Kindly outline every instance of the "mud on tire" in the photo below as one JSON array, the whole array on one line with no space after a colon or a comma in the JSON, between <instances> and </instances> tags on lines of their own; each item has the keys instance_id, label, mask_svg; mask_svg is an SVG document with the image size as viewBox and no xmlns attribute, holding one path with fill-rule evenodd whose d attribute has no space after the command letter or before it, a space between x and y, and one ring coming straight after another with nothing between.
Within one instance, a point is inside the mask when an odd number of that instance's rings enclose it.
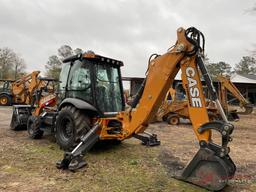
<instances>
[{"instance_id":1,"label":"mud on tire","mask_svg":"<svg viewBox=\"0 0 256 192\"><path fill-rule=\"evenodd\" d=\"M62 149L68 151L72 150L80 141L80 137L88 132L91 128L91 122L89 117L80 110L72 106L66 106L62 108L57 117L56 124L56 141L60 147Z\"/></svg>"}]
</instances>

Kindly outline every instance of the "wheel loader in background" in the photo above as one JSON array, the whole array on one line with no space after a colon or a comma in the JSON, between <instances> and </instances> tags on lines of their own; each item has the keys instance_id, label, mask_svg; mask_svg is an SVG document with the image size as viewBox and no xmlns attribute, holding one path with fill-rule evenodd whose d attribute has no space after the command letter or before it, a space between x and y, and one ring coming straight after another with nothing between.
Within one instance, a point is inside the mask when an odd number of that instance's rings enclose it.
<instances>
[{"instance_id":1,"label":"wheel loader in background","mask_svg":"<svg viewBox=\"0 0 256 192\"><path fill-rule=\"evenodd\" d=\"M26 96L27 98L25 104L21 105L13 105L13 111L11 120L10 127L13 130L17 130L22 129L27 127L27 123L29 118L31 115L33 110L36 109L36 114L38 114L42 113L42 110L50 105L52 106L52 100L55 100L55 90L54 85L50 82L55 82L55 80L50 78L42 78L34 75L28 86L28 90L26 87Z\"/></svg>"},{"instance_id":2,"label":"wheel loader in background","mask_svg":"<svg viewBox=\"0 0 256 192\"><path fill-rule=\"evenodd\" d=\"M27 104L31 103L32 99L33 91L40 85L38 79L38 78L40 71L33 71L33 72L17 80L0 80L5 83L3 85L3 89L0 93L0 105L7 106L15 104Z\"/></svg>"},{"instance_id":3,"label":"wheel loader in background","mask_svg":"<svg viewBox=\"0 0 256 192\"><path fill-rule=\"evenodd\" d=\"M31 105L27 107L30 112L29 115L27 122L27 129L29 137L33 139L39 139L43 136L44 132L44 131L48 131L52 134L56 133L55 132L55 124L57 112L57 107L58 97L56 91L56 86L55 84L59 82L58 80L50 78L40 78L40 80L45 82L45 86L44 87L40 87L36 90L35 95L35 99Z\"/></svg>"},{"instance_id":4,"label":"wheel loader in background","mask_svg":"<svg viewBox=\"0 0 256 192\"><path fill-rule=\"evenodd\" d=\"M204 36L200 31L193 27L187 29L179 28L177 31L177 42L164 54L151 57L146 77L129 110L124 111L124 101L122 88L120 68L123 64L122 62L91 53L80 54L66 59L65 58L60 77L60 97L62 101L58 107L58 115L56 119L56 140L66 151L62 160L58 161L57 168L75 170L84 166L87 164L83 158L86 153L96 142L104 140L116 140L120 141L134 137L143 141L143 143L158 142L156 135L147 134L146 130L149 124L154 118L159 107L163 101L170 86L180 68L182 72L182 80L188 100L188 113L193 126L193 130L199 142L199 150L195 156L185 169L181 175L177 176L181 180L192 183L210 190L220 190L224 188L229 180L235 175L236 167L229 155L230 150L228 144L231 140L231 135L234 129L233 125L229 123L224 112L210 77L203 62L204 42ZM209 118L206 106L205 98L203 92L200 74L201 74L219 111L222 121L215 121L209 122ZM211 132L216 131L220 133L222 140L221 144L214 143Z\"/></svg>"}]
</instances>

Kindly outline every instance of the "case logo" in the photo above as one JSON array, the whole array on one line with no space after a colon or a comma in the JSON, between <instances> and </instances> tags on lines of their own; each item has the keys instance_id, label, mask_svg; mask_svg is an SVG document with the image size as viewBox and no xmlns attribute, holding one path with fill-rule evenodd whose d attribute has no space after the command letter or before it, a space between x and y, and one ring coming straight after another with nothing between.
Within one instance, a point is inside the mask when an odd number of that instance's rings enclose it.
<instances>
[{"instance_id":1,"label":"case logo","mask_svg":"<svg viewBox=\"0 0 256 192\"><path fill-rule=\"evenodd\" d=\"M201 101L199 88L197 86L198 83L196 79L194 79L196 73L194 68L190 67L187 67L186 70L186 74L188 83L189 91L188 89L191 99L191 103L192 107L202 107L202 101Z\"/></svg>"}]
</instances>

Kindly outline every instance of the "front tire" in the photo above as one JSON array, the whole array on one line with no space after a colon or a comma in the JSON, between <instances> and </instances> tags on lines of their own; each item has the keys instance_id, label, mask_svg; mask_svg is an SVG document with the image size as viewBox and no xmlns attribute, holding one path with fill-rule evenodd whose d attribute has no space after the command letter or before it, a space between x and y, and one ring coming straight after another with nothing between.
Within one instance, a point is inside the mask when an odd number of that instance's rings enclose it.
<instances>
[{"instance_id":1,"label":"front tire","mask_svg":"<svg viewBox=\"0 0 256 192\"><path fill-rule=\"evenodd\" d=\"M87 133L91 128L91 123L90 118L81 111L73 106L66 106L61 109L61 110L57 117L56 124L56 141L60 147L64 150L69 151L73 149L80 141L81 136Z\"/></svg>"},{"instance_id":2,"label":"front tire","mask_svg":"<svg viewBox=\"0 0 256 192\"><path fill-rule=\"evenodd\" d=\"M30 138L35 139L41 139L43 135L44 132L40 129L40 121L39 117L31 116L28 119L27 126L27 130Z\"/></svg>"},{"instance_id":3,"label":"front tire","mask_svg":"<svg viewBox=\"0 0 256 192\"><path fill-rule=\"evenodd\" d=\"M1 96L0 94L0 105L3 106L10 106L11 104L11 97L10 96L6 94L2 94Z\"/></svg>"}]
</instances>

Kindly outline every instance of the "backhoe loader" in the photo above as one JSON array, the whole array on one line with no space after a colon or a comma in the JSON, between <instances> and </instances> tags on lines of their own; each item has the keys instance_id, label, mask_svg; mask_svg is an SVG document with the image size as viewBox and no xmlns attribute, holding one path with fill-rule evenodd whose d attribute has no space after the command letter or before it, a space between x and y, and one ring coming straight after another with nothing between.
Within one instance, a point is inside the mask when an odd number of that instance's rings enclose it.
<instances>
[{"instance_id":1,"label":"backhoe loader","mask_svg":"<svg viewBox=\"0 0 256 192\"><path fill-rule=\"evenodd\" d=\"M228 117L229 121L235 121L239 120L238 114L246 115L252 113L253 109L253 105L248 102L243 96L233 83L231 82L230 78L222 76L218 76L217 79L219 84L218 91L219 99L225 112ZM157 121L165 121L170 124L175 125L179 124L181 118L189 119L188 106L187 100L184 99L182 100L176 98L176 92L174 88L170 88L164 101L160 107L157 113L156 117ZM228 102L227 98L228 94L228 90L232 96L236 98L240 102L240 106L243 110L242 112L234 110L228 110ZM210 120L218 119L219 117L218 111L215 103L208 99L206 103ZM167 95L173 99L168 101Z\"/></svg>"},{"instance_id":2,"label":"backhoe loader","mask_svg":"<svg viewBox=\"0 0 256 192\"><path fill-rule=\"evenodd\" d=\"M187 108L187 100L183 99L178 99L176 93L176 89L170 87L163 102L159 108L156 114L156 121L165 121L169 123L170 124L175 125L179 124L180 121L180 117L187 117L189 116Z\"/></svg>"},{"instance_id":3,"label":"backhoe loader","mask_svg":"<svg viewBox=\"0 0 256 192\"><path fill-rule=\"evenodd\" d=\"M40 72L41 71L33 71L33 72L15 81L5 80L5 84L6 88L1 92L0 93L0 105L9 106L7 105L20 104L28 104L31 102L34 89L38 87L39 85L38 76Z\"/></svg>"},{"instance_id":4,"label":"backhoe loader","mask_svg":"<svg viewBox=\"0 0 256 192\"><path fill-rule=\"evenodd\" d=\"M40 139L43 135L44 131L50 131L53 135L55 131L55 129L54 124L57 113L57 94L55 91L55 85L58 81L54 79L50 78L40 78L41 81L45 82L45 86L44 87L40 87L36 90L35 95L35 99L32 103L31 106L33 107L28 106L28 108L30 112L27 122L27 129L29 137L33 139Z\"/></svg>"},{"instance_id":5,"label":"backhoe loader","mask_svg":"<svg viewBox=\"0 0 256 192\"><path fill-rule=\"evenodd\" d=\"M200 31L193 27L187 29L179 28L177 31L177 41L165 54L152 56L149 62L146 78L136 96L129 110L124 111L123 104L124 104L122 90L120 71L121 62L91 53L87 53L74 56L65 60L63 66L60 79L61 84L63 100L59 106L59 112L56 121L56 136L57 142L63 141L66 148L63 159L57 162L57 168L75 170L84 166L87 164L83 158L86 153L97 142L101 140L116 140L121 141L133 137L142 140L143 144L158 141L156 135L143 135L149 124L154 118L158 109L165 97L170 85L173 83L174 78L181 68L182 74L182 80L188 100L188 110L193 129L199 143L199 149L195 156L178 178L184 181L192 183L210 190L222 190L227 184L228 180L234 176L236 167L229 155L230 150L228 144L231 140L231 135L234 128L232 124L229 123L218 98L210 77L203 62L204 44L204 36ZM201 83L200 74L204 80L217 107L222 118L222 121L209 121L206 105ZM214 143L211 132L216 131L220 133L222 140L221 144Z\"/></svg>"},{"instance_id":6,"label":"backhoe loader","mask_svg":"<svg viewBox=\"0 0 256 192\"><path fill-rule=\"evenodd\" d=\"M222 105L225 112L230 115L232 119L239 119L238 113L239 114L246 115L252 113L253 109L253 106L249 101L248 102L237 88L232 82L229 77L222 76L218 76L217 79L218 80L220 85L219 88L219 92L218 90L220 100ZM227 95L228 97L228 92L238 100L240 104L240 108L244 111L229 110L228 107L228 100Z\"/></svg>"},{"instance_id":7,"label":"backhoe loader","mask_svg":"<svg viewBox=\"0 0 256 192\"><path fill-rule=\"evenodd\" d=\"M176 91L177 90L171 87L168 92L165 98L165 99L159 108L156 114L156 121L164 121L172 125L178 125L180 122L180 118L189 119L188 105L188 101L186 98L180 99L182 98L177 98ZM215 104L211 100L207 99L206 102L206 106L208 113L209 119L210 121L218 119L218 111Z\"/></svg>"}]
</instances>

